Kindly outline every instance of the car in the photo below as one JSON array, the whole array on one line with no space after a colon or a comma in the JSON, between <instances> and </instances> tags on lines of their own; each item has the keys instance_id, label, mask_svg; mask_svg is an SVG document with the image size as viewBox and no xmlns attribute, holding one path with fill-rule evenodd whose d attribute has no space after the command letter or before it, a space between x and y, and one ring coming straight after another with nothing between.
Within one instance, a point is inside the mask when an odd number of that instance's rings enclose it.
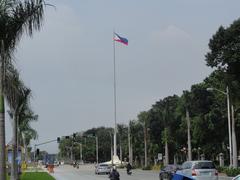
<instances>
[{"instance_id":1,"label":"car","mask_svg":"<svg viewBox=\"0 0 240 180\"><path fill-rule=\"evenodd\" d=\"M110 165L101 163L101 164L96 165L95 168L95 174L110 174L111 170L111 166Z\"/></svg>"},{"instance_id":2,"label":"car","mask_svg":"<svg viewBox=\"0 0 240 180\"><path fill-rule=\"evenodd\" d=\"M240 180L240 175L238 175L231 180Z\"/></svg>"},{"instance_id":3,"label":"car","mask_svg":"<svg viewBox=\"0 0 240 180\"><path fill-rule=\"evenodd\" d=\"M170 164L168 165L163 167L160 171L159 176L159 180L171 180L173 176L175 173L179 168L177 165Z\"/></svg>"},{"instance_id":4,"label":"car","mask_svg":"<svg viewBox=\"0 0 240 180\"><path fill-rule=\"evenodd\" d=\"M58 161L54 161L54 165L55 167L59 166L60 162Z\"/></svg>"},{"instance_id":5,"label":"car","mask_svg":"<svg viewBox=\"0 0 240 180\"><path fill-rule=\"evenodd\" d=\"M182 164L181 168L182 169L177 171L178 174L181 174L194 179L197 180L218 180L218 172L215 167L214 163L212 161L204 160L199 160L197 161L187 161Z\"/></svg>"},{"instance_id":6,"label":"car","mask_svg":"<svg viewBox=\"0 0 240 180\"><path fill-rule=\"evenodd\" d=\"M182 174L178 174L178 172L177 172L173 175L172 180L196 180L192 178L184 175Z\"/></svg>"}]
</instances>

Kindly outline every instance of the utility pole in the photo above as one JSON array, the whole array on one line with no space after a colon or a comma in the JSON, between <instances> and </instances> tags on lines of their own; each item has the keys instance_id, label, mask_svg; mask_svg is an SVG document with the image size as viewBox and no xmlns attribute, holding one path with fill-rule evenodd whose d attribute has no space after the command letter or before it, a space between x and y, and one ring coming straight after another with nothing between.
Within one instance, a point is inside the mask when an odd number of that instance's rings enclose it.
<instances>
[{"instance_id":1,"label":"utility pole","mask_svg":"<svg viewBox=\"0 0 240 180\"><path fill-rule=\"evenodd\" d=\"M129 163L132 164L132 151L131 138L130 124L129 122L128 131L128 141L129 155Z\"/></svg>"},{"instance_id":2,"label":"utility pole","mask_svg":"<svg viewBox=\"0 0 240 180\"><path fill-rule=\"evenodd\" d=\"M191 161L192 160L192 156L191 143L191 133L190 128L191 130L191 124L189 115L189 111L186 107L186 115L187 125L188 139L188 161Z\"/></svg>"},{"instance_id":3,"label":"utility pole","mask_svg":"<svg viewBox=\"0 0 240 180\"><path fill-rule=\"evenodd\" d=\"M82 143L80 143L80 163L84 162L83 161L82 152Z\"/></svg>"},{"instance_id":4,"label":"utility pole","mask_svg":"<svg viewBox=\"0 0 240 180\"><path fill-rule=\"evenodd\" d=\"M234 108L234 107L232 104L231 108L232 106L232 155L233 153L232 158L233 158L232 163L233 168L237 168L238 164L237 155L237 145L236 140L235 125L235 118L234 111L235 113Z\"/></svg>"},{"instance_id":5,"label":"utility pole","mask_svg":"<svg viewBox=\"0 0 240 180\"><path fill-rule=\"evenodd\" d=\"M146 123L144 119L144 145L145 159L145 166L146 168L148 164L147 161L147 132Z\"/></svg>"},{"instance_id":6,"label":"utility pole","mask_svg":"<svg viewBox=\"0 0 240 180\"><path fill-rule=\"evenodd\" d=\"M113 166L113 147L112 136L111 132L109 132L111 144L111 163Z\"/></svg>"},{"instance_id":7,"label":"utility pole","mask_svg":"<svg viewBox=\"0 0 240 180\"><path fill-rule=\"evenodd\" d=\"M227 93L225 93L227 97L227 101L228 115L228 122L229 138L229 149L230 157L229 155L230 159L230 166L231 168L233 164L232 162L233 158L232 160L232 141L231 126L231 117L230 113L231 115L230 110L231 112L230 108L230 104L229 89L227 85L226 92Z\"/></svg>"},{"instance_id":8,"label":"utility pole","mask_svg":"<svg viewBox=\"0 0 240 180\"><path fill-rule=\"evenodd\" d=\"M96 135L95 139L96 137L96 159L98 165L98 137Z\"/></svg>"},{"instance_id":9,"label":"utility pole","mask_svg":"<svg viewBox=\"0 0 240 180\"><path fill-rule=\"evenodd\" d=\"M228 126L229 142L229 163L230 161L229 167L232 167L233 163L232 152L232 140L231 125L231 115L229 114L231 114L230 110L231 112L230 104L229 89L227 85L226 90L226 92L223 91L215 88L207 88L208 91L211 91L215 90L225 95L226 95L227 99L227 112L228 122Z\"/></svg>"}]
</instances>

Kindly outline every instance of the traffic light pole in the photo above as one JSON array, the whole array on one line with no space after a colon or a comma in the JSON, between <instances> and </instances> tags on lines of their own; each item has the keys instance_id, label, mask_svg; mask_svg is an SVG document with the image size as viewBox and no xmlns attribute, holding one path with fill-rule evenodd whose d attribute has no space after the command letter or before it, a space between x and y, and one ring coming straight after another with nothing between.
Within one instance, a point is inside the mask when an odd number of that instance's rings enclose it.
<instances>
[{"instance_id":1,"label":"traffic light pole","mask_svg":"<svg viewBox=\"0 0 240 180\"><path fill-rule=\"evenodd\" d=\"M49 140L51 141L42 142L44 143L35 144L34 147L34 164L36 161L36 147L39 146L50 143L58 141L56 140Z\"/></svg>"}]
</instances>

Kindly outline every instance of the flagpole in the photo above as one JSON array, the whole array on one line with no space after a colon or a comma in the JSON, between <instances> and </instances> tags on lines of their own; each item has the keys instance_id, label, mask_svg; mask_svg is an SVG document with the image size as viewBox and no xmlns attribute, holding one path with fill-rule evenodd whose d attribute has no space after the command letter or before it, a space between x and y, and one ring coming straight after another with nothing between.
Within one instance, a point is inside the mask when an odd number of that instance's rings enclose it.
<instances>
[{"instance_id":1,"label":"flagpole","mask_svg":"<svg viewBox=\"0 0 240 180\"><path fill-rule=\"evenodd\" d=\"M114 63L113 61L114 69L114 151L113 156L116 157L117 155L117 124L116 120L117 122L116 108L117 104L116 106L116 66L115 51L115 42L114 38L115 34L115 31L113 31L113 59Z\"/></svg>"}]
</instances>

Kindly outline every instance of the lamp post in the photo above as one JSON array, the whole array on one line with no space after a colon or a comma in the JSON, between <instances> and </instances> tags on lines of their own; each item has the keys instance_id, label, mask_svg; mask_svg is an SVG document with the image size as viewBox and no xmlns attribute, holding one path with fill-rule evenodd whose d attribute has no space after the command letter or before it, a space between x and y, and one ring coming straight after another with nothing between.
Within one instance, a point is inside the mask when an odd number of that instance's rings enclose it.
<instances>
[{"instance_id":1,"label":"lamp post","mask_svg":"<svg viewBox=\"0 0 240 180\"><path fill-rule=\"evenodd\" d=\"M113 145L112 140L112 133L110 131L109 133L111 141L111 162L113 166L113 152L112 143Z\"/></svg>"},{"instance_id":2,"label":"lamp post","mask_svg":"<svg viewBox=\"0 0 240 180\"><path fill-rule=\"evenodd\" d=\"M227 85L226 90L226 92L220 90L215 88L207 88L208 91L214 91L214 90L223 94L227 96L227 109L228 113L227 111L228 115L228 125L229 141L229 154L230 162L230 166L232 166L232 159L233 161L232 154L232 141L231 130L231 126L230 111L230 102L229 93L229 89Z\"/></svg>"},{"instance_id":3,"label":"lamp post","mask_svg":"<svg viewBox=\"0 0 240 180\"><path fill-rule=\"evenodd\" d=\"M95 137L96 143L96 159L98 165L98 136Z\"/></svg>"}]
</instances>

